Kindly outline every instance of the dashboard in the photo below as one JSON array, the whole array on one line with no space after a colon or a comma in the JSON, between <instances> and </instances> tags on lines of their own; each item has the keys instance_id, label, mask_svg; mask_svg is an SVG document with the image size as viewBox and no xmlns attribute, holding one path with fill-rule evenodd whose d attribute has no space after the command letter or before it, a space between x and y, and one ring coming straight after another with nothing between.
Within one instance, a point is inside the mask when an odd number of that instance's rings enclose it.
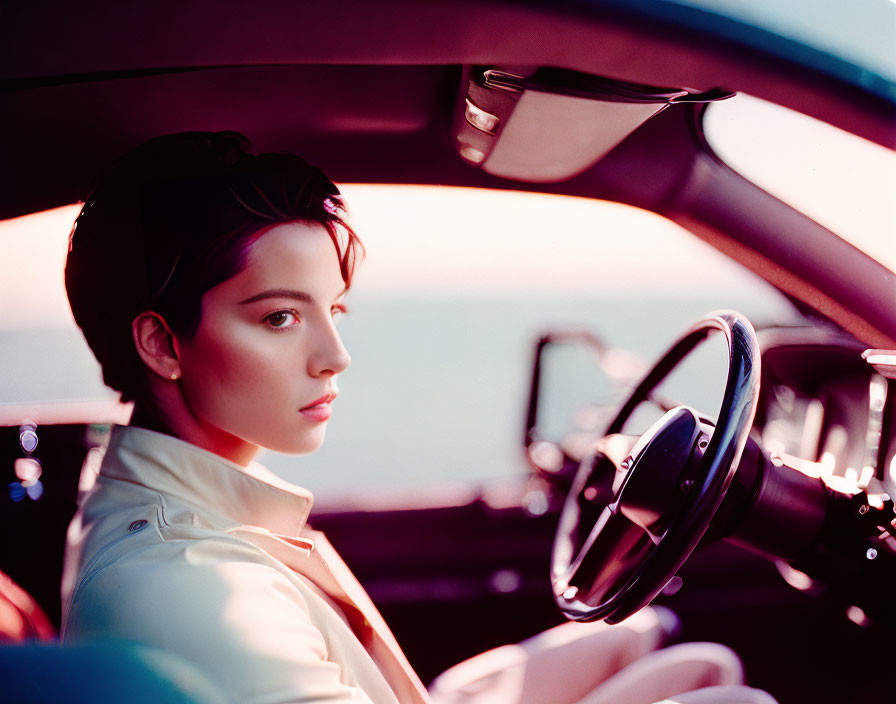
<instances>
[{"instance_id":1,"label":"dashboard","mask_svg":"<svg viewBox=\"0 0 896 704\"><path fill-rule=\"evenodd\" d=\"M848 489L853 487L896 496L894 457L896 438L893 419L896 408L896 383L881 376L861 357L865 347L845 334L816 328L769 328L758 332L762 358L762 381L754 431L762 446L769 454L806 461L806 471L817 473L836 488Z\"/></svg>"}]
</instances>

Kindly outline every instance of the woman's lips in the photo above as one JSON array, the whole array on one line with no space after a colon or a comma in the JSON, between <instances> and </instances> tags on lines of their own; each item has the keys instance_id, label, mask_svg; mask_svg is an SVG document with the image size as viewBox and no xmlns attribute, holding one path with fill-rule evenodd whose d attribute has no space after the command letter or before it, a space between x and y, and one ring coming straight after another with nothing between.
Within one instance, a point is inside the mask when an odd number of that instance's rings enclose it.
<instances>
[{"instance_id":1,"label":"woman's lips","mask_svg":"<svg viewBox=\"0 0 896 704\"><path fill-rule=\"evenodd\" d=\"M316 422L322 422L328 420L332 414L332 402L336 397L337 393L329 393L300 409L300 413L307 419Z\"/></svg>"}]
</instances>

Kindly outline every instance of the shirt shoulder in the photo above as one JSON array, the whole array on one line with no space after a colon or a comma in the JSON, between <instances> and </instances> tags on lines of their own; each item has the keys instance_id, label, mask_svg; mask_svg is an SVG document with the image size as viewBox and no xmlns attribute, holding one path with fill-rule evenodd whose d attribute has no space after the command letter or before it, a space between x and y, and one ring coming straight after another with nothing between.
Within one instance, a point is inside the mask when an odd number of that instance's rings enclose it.
<instances>
[{"instance_id":1,"label":"shirt shoulder","mask_svg":"<svg viewBox=\"0 0 896 704\"><path fill-rule=\"evenodd\" d=\"M226 535L198 540L144 541L116 559L106 559L79 584L72 598L64 634L67 642L109 636L147 644L180 656L198 666L242 702L314 701L351 702L392 701L387 686L380 696L370 697L358 681L349 661L333 656L340 644L331 642L342 626L336 613L324 618L311 590L285 572L252 545Z\"/></svg>"}]
</instances>

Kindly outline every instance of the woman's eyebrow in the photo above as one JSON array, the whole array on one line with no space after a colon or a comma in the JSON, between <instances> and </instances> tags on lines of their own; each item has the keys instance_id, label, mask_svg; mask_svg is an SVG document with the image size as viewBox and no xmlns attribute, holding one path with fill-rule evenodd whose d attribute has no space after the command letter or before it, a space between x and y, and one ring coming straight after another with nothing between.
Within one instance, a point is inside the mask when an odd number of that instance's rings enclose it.
<instances>
[{"instance_id":1,"label":"woman's eyebrow","mask_svg":"<svg viewBox=\"0 0 896 704\"><path fill-rule=\"evenodd\" d=\"M313 303L315 299L309 294L300 290L284 289L269 289L248 298L240 302L240 304L249 304L261 300L272 298L288 298L304 302Z\"/></svg>"}]
</instances>

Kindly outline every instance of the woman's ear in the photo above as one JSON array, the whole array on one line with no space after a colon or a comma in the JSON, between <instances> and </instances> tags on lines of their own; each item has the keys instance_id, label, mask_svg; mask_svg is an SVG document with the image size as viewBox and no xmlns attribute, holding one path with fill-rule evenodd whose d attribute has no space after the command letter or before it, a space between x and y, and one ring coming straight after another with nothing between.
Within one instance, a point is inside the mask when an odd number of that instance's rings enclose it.
<instances>
[{"instance_id":1,"label":"woman's ear","mask_svg":"<svg viewBox=\"0 0 896 704\"><path fill-rule=\"evenodd\" d=\"M149 369L159 376L167 380L176 380L180 377L181 371L176 348L176 342L174 336L164 318L156 312L150 311L145 311L132 320L132 334L138 354Z\"/></svg>"}]
</instances>

